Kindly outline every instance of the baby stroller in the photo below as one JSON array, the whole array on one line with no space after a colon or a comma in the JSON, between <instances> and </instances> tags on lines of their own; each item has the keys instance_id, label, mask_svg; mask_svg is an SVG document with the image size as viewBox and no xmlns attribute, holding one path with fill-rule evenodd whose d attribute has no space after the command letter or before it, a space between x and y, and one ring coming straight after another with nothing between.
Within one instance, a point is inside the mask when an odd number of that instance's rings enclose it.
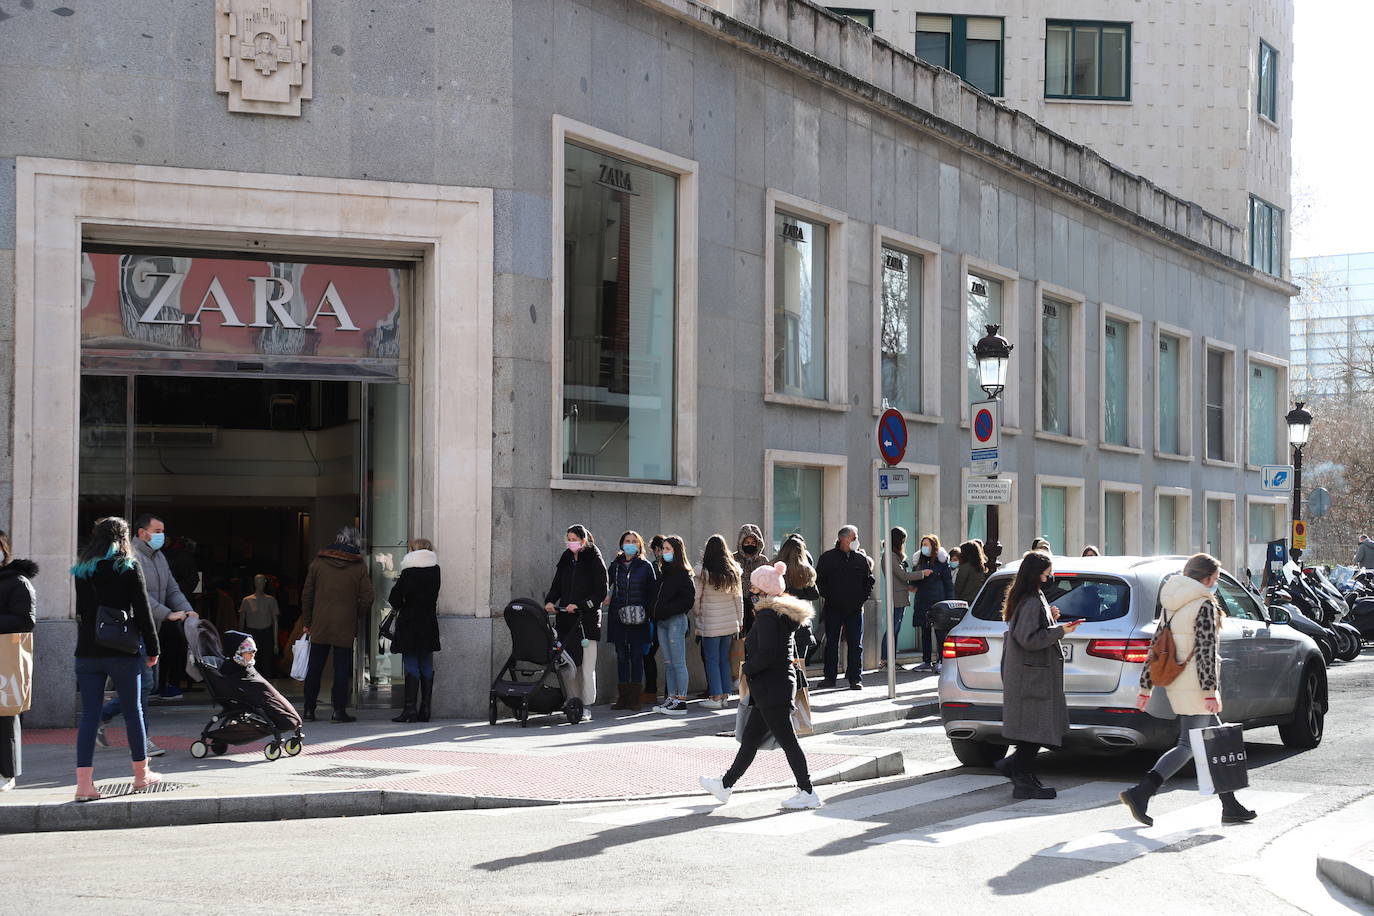
<instances>
[{"instance_id":1,"label":"baby stroller","mask_svg":"<svg viewBox=\"0 0 1374 916\"><path fill-rule=\"evenodd\" d=\"M231 658L226 662L220 639L211 622L200 620L193 638L189 640L197 674L220 709L203 728L200 738L191 744L190 753L197 759L226 753L230 745L248 744L270 735L272 739L262 750L267 760L278 760L284 752L287 756L297 756L303 749L301 718L292 705L267 681L251 667L245 669ZM236 638L235 650L247 635L230 630L227 635ZM233 676L222 669L230 666L235 670Z\"/></svg>"},{"instance_id":2,"label":"baby stroller","mask_svg":"<svg viewBox=\"0 0 1374 916\"><path fill-rule=\"evenodd\" d=\"M582 721L583 704L580 698L571 695L564 677L571 676L573 666L548 619L543 605L532 599L515 599L506 606L503 614L512 639L512 653L492 684L489 697L489 723L495 726L499 713L499 703L505 703L523 727L527 726L530 713L563 713L571 725Z\"/></svg>"}]
</instances>

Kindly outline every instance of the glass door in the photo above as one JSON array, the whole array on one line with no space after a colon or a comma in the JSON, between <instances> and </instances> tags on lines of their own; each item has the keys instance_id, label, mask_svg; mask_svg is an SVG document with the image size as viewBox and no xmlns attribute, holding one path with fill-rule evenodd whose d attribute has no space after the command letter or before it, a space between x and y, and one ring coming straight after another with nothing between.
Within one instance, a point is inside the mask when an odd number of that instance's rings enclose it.
<instances>
[{"instance_id":1,"label":"glass door","mask_svg":"<svg viewBox=\"0 0 1374 916\"><path fill-rule=\"evenodd\" d=\"M393 704L388 688L404 681L400 655L391 652L389 642L378 637L378 630L390 607L388 599L400 571L410 537L410 385L398 383L388 384L364 384L364 413L363 445L365 473L362 484L363 535L369 550L368 560L374 589L374 603L361 633L358 667L360 696L366 704Z\"/></svg>"}]
</instances>

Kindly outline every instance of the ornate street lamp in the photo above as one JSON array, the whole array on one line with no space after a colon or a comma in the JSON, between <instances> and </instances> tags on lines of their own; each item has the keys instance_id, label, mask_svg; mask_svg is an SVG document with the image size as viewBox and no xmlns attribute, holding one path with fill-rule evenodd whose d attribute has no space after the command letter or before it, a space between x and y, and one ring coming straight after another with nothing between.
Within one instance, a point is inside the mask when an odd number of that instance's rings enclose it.
<instances>
[{"instance_id":1,"label":"ornate street lamp","mask_svg":"<svg viewBox=\"0 0 1374 916\"><path fill-rule=\"evenodd\" d=\"M1294 409L1288 412L1285 418L1288 429L1289 441L1293 451L1293 462L1294 472L1292 502L1292 518L1295 522L1301 520L1302 492L1302 452L1309 439L1310 429L1313 419L1311 412L1305 409L1304 402L1298 401ZM1290 546L1290 554L1295 563L1299 564L1304 550Z\"/></svg>"},{"instance_id":2,"label":"ornate street lamp","mask_svg":"<svg viewBox=\"0 0 1374 916\"><path fill-rule=\"evenodd\" d=\"M998 333L1000 325L985 325L987 334L973 345L973 352L976 360L979 385L991 400L999 401L1006 384L1009 359L1014 346ZM987 505L987 559L990 572L996 569L1001 552L999 508L997 503Z\"/></svg>"}]
</instances>

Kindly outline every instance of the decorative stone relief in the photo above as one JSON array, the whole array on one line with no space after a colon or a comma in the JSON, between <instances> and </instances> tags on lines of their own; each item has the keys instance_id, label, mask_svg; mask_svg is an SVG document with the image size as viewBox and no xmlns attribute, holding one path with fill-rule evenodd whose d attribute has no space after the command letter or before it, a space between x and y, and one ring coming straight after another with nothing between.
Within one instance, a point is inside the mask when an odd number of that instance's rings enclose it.
<instances>
[{"instance_id":1,"label":"decorative stone relief","mask_svg":"<svg viewBox=\"0 0 1374 916\"><path fill-rule=\"evenodd\" d=\"M301 100L312 98L310 60L311 0L216 0L216 90L229 96L230 112L300 116Z\"/></svg>"}]
</instances>

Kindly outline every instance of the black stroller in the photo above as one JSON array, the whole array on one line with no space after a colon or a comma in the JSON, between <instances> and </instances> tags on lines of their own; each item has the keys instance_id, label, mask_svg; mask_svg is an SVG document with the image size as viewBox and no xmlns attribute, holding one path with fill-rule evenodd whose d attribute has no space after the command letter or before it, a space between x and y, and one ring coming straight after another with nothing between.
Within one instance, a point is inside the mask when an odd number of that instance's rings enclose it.
<instances>
[{"instance_id":1,"label":"black stroller","mask_svg":"<svg viewBox=\"0 0 1374 916\"><path fill-rule=\"evenodd\" d=\"M515 599L506 606L503 615L511 636L513 651L491 686L489 704L489 722L493 725L497 723L500 702L510 708L522 727L527 726L530 713L564 713L570 725L582 721L583 703L579 697L572 696L565 679L572 674L572 665L547 617L544 607L534 599Z\"/></svg>"},{"instance_id":2,"label":"black stroller","mask_svg":"<svg viewBox=\"0 0 1374 916\"><path fill-rule=\"evenodd\" d=\"M248 744L270 735L272 739L262 750L267 760L278 760L284 752L287 756L297 756L304 749L300 717L293 707L271 684L250 667L238 678L229 677L220 670L224 663L222 643L212 624L203 620L198 623L194 639L188 639L196 673L204 683L211 697L221 708L203 728L201 736L190 747L191 755L199 760L211 753L218 756L226 753L230 745ZM294 723L294 728L284 727L279 719ZM232 631L229 635L244 636Z\"/></svg>"}]
</instances>

